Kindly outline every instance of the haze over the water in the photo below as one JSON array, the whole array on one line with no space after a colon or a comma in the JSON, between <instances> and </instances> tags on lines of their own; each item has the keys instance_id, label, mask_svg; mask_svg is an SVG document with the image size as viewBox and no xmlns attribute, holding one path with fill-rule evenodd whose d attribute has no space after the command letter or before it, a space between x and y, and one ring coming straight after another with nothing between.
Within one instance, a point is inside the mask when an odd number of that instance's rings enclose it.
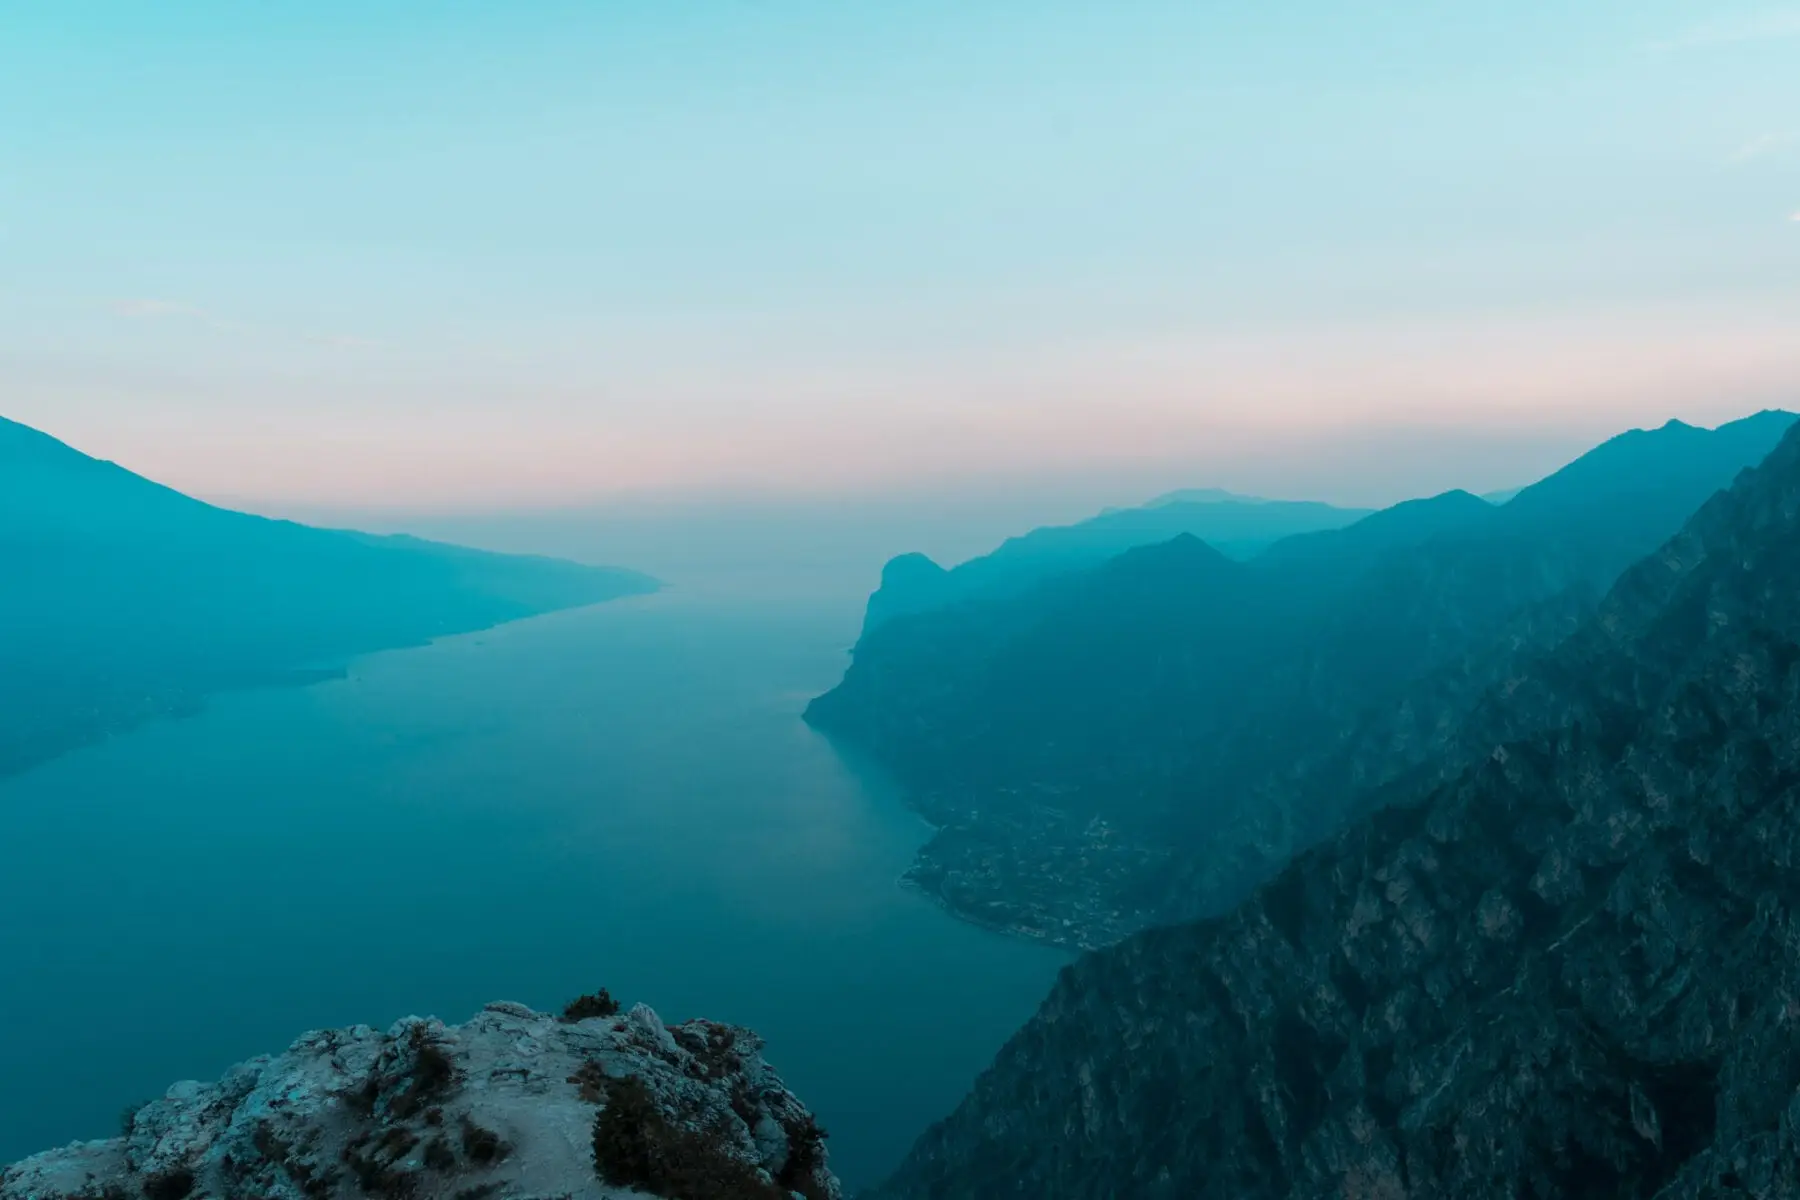
<instances>
[{"instance_id":1,"label":"haze over the water","mask_svg":"<svg viewBox=\"0 0 1800 1200\"><path fill-rule=\"evenodd\" d=\"M1498 488L1531 480L1603 435L1676 415L1705 424L1794 399L1800 355L1800 9L1693 1L1353 6L1303 0L1239 7L1139 0L1109 4L769 2L145 4L74 0L9 8L0 45L0 352L9 415L194 493L270 509L471 511L651 498L830 497L1021 488L1099 503L1196 483L1368 503L1449 487Z\"/></svg>"}]
</instances>

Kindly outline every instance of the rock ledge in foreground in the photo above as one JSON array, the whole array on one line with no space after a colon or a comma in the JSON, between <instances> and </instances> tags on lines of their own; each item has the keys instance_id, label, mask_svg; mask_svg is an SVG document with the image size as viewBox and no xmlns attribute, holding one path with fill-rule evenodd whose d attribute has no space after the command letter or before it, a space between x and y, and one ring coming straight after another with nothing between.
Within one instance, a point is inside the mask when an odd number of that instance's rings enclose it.
<instances>
[{"instance_id":1,"label":"rock ledge in foreground","mask_svg":"<svg viewBox=\"0 0 1800 1200\"><path fill-rule=\"evenodd\" d=\"M672 1200L841 1200L813 1117L761 1057L762 1042L751 1031L701 1020L666 1027L651 1008L572 1021L497 1002L460 1027L409 1017L383 1033L367 1026L305 1034L284 1053L240 1064L214 1084L181 1083L129 1116L123 1137L68 1146L15 1164L0 1174L0 1200L350 1200L367 1196L405 1200L577 1200L662 1195ZM609 1163L597 1168L596 1142Z\"/></svg>"}]
</instances>

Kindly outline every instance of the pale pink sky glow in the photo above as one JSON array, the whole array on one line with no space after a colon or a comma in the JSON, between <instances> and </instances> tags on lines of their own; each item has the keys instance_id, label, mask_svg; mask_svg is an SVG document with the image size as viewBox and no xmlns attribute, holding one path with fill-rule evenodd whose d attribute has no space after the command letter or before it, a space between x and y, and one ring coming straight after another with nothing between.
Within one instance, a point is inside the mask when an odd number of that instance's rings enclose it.
<instances>
[{"instance_id":1,"label":"pale pink sky glow","mask_svg":"<svg viewBox=\"0 0 1800 1200\"><path fill-rule=\"evenodd\" d=\"M1135 0L1106 5L836 5L778 0L750 5L451 5L383 15L382 6L135 6L115 29L59 4L24 10L0 40L0 411L191 492L253 505L434 511L578 505L634 497L821 497L1059 485L1126 501L1175 486L1201 486L1374 502L1451 486L1512 486L1620 429L1800 405L1799 9L1672 0L1595 5L1211 5Z\"/></svg>"},{"instance_id":2,"label":"pale pink sky glow","mask_svg":"<svg viewBox=\"0 0 1800 1200\"><path fill-rule=\"evenodd\" d=\"M1800 404L1800 322L1769 314L1669 311L1325 325L1302 330L1099 338L934 357L735 350L709 360L654 346L637 358L561 353L547 367L525 355L501 364L448 351L429 362L362 346L343 356L302 354L288 372L226 365L215 375L133 369L130 394L106 365L47 360L15 411L76 444L200 495L433 511L561 505L643 494L855 494L974 485L984 478L1105 478L1121 489L1211 485L1270 488L1285 470L1288 491L1346 500L1391 501L1440 484L1501 487L1528 466L1498 448L1572 445L1672 417L1710 424L1765 407ZM1392 448L1435 444L1456 461L1394 472Z\"/></svg>"}]
</instances>

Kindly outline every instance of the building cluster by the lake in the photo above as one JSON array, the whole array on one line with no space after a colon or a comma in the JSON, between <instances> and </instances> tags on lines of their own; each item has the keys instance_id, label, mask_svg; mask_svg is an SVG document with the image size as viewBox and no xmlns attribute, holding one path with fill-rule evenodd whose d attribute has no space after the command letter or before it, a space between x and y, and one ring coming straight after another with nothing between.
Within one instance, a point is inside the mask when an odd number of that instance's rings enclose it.
<instances>
[{"instance_id":1,"label":"building cluster by the lake","mask_svg":"<svg viewBox=\"0 0 1800 1200\"><path fill-rule=\"evenodd\" d=\"M960 918L998 931L1080 949L1092 949L1111 944L1148 924L1152 914L1135 887L1168 853L1138 841L1103 819L1080 815L1048 802L1045 795L1008 788L983 807L966 808L943 797L922 797L918 803L929 819L943 822L902 880Z\"/></svg>"}]
</instances>

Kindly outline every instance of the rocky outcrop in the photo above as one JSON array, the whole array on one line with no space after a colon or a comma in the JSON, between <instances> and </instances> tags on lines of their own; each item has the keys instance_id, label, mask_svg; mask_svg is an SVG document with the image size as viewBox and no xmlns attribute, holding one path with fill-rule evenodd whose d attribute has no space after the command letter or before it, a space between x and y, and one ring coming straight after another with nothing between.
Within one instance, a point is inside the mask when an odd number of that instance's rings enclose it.
<instances>
[{"instance_id":1,"label":"rocky outcrop","mask_svg":"<svg viewBox=\"0 0 1800 1200\"><path fill-rule=\"evenodd\" d=\"M879 1195L886 1200L985 1198L1317 1198L1774 1197L1800 1195L1800 478L1800 434L1790 434L1763 465L1707 505L1671 543L1627 572L1577 634L1479 705L1462 737L1488 743L1475 766L1394 801L1303 856L1225 917L1140 935L1069 968L1036 1018L1011 1041L956 1114L929 1132Z\"/></svg>"},{"instance_id":2,"label":"rocky outcrop","mask_svg":"<svg viewBox=\"0 0 1800 1200\"><path fill-rule=\"evenodd\" d=\"M620 1016L608 1002L558 1018L499 1002L460 1027L409 1017L384 1033L366 1026L305 1034L281 1055L250 1060L214 1084L182 1083L128 1116L122 1137L66 1147L19 1163L0 1174L0 1200L253 1200L347 1200L358 1197L569 1200L659 1194L673 1200L838 1200L817 1125L760 1056L761 1043L751 1032L702 1020L667 1027L646 1005Z\"/></svg>"}]
</instances>

